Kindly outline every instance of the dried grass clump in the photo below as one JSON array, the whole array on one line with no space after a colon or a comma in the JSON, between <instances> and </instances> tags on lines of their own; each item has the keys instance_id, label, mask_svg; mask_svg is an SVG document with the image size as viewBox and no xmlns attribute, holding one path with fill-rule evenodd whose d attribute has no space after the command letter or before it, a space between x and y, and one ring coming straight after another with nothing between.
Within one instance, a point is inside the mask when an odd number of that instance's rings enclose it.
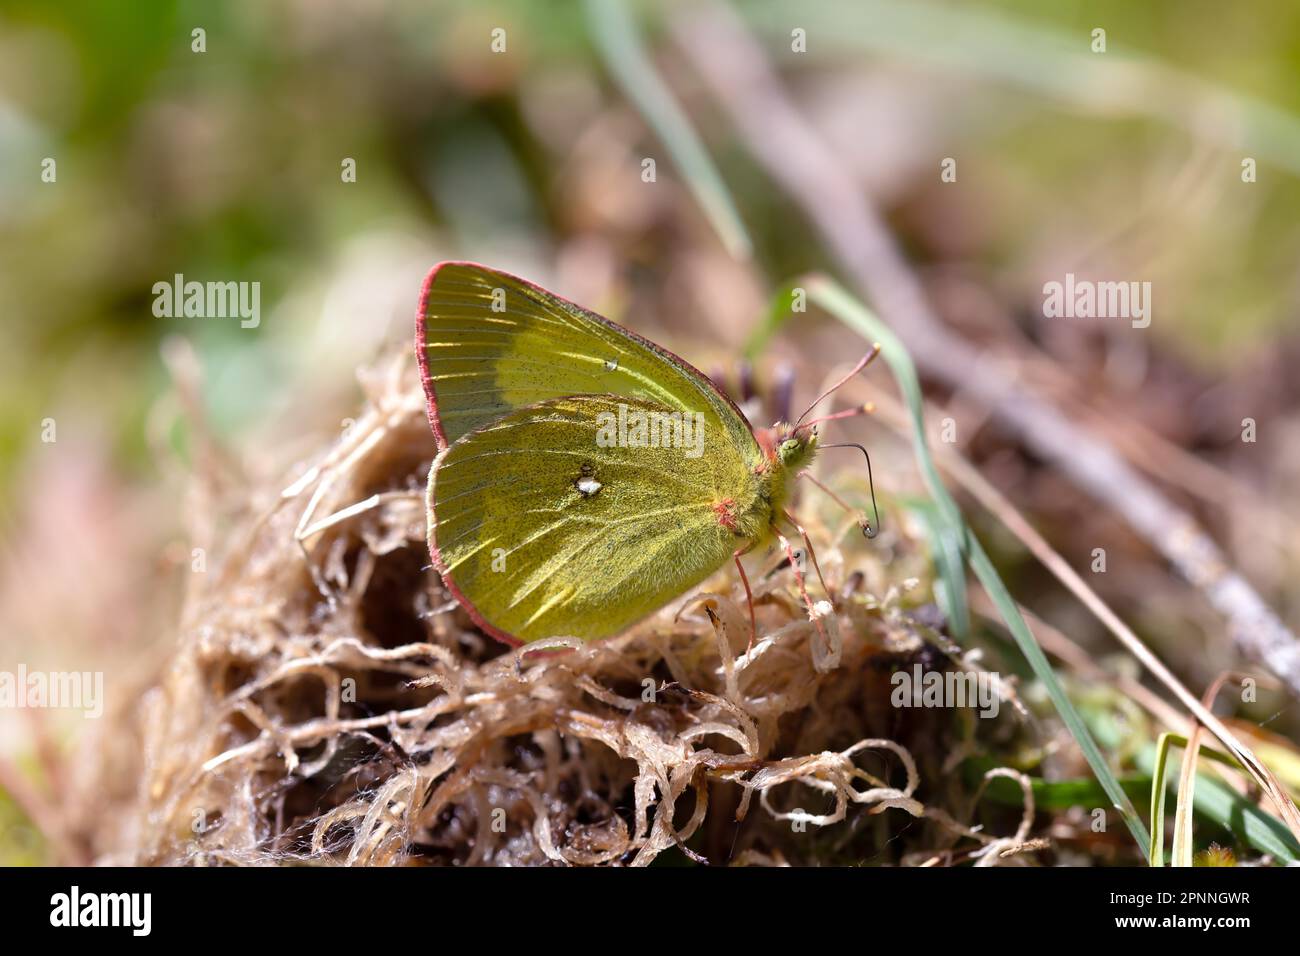
<instances>
[{"instance_id":1,"label":"dried grass clump","mask_svg":"<svg viewBox=\"0 0 1300 956\"><path fill-rule=\"evenodd\" d=\"M129 859L142 863L266 863L647 864L670 847L715 862L897 862L908 848L943 848L965 835L994 850L998 841L955 824L945 810L927 811L915 794L928 774L930 799L970 813L969 793L944 775L952 715L890 708L888 674L895 664L945 658L922 638L937 638L906 605L916 577L930 574L924 552L897 524L874 543L863 542L851 520L810 498L803 507L839 611L825 618L830 641L820 641L799 599L791 571L772 554L762 576L752 574L762 639L747 654L748 624L739 583L723 573L616 640L513 651L478 633L428 564L422 494L434 447L420 391L407 362L368 380L370 407L305 476L262 513L233 518L224 553L188 600L176 657L143 708L144 775Z\"/></svg>"}]
</instances>

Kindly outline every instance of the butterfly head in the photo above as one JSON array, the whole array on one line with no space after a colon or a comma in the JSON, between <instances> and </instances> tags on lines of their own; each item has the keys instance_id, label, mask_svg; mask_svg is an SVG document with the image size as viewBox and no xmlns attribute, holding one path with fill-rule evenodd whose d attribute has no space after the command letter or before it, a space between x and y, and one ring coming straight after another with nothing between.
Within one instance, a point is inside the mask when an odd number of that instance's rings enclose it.
<instances>
[{"instance_id":1,"label":"butterfly head","mask_svg":"<svg viewBox=\"0 0 1300 956\"><path fill-rule=\"evenodd\" d=\"M815 426L802 425L796 427L778 423L773 429L778 437L775 454L783 467L789 471L797 471L808 466L814 457L818 440L817 430Z\"/></svg>"},{"instance_id":2,"label":"butterfly head","mask_svg":"<svg viewBox=\"0 0 1300 956\"><path fill-rule=\"evenodd\" d=\"M851 371L819 396L792 425L782 422L755 434L766 453L765 461L756 469L756 473L772 471L768 467L769 463L778 463L780 467L773 476L774 480L784 481L786 475L798 475L808 468L820 448L853 448L862 452L866 461L867 475L871 493L874 523L862 515L859 524L865 537L875 537L879 528L879 514L876 505L870 458L864 446L856 443L839 443L819 444L817 424L874 412L874 404L870 402L808 420L809 415L817 405L844 385L865 368L882 350L878 343L858 361ZM810 480L819 484L816 479L810 476Z\"/></svg>"}]
</instances>

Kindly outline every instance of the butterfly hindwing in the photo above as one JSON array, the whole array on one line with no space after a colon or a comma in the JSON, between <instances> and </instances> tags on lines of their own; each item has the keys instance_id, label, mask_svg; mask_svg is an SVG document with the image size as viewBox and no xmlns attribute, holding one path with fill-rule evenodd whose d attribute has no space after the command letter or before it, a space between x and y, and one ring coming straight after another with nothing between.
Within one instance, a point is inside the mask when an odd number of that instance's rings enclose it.
<instances>
[{"instance_id":1,"label":"butterfly hindwing","mask_svg":"<svg viewBox=\"0 0 1300 956\"><path fill-rule=\"evenodd\" d=\"M472 263L446 262L434 268L427 277L417 318L417 352L429 402L431 420L440 448L516 409L560 397L581 394L610 394L648 401L670 409L703 412L718 440L732 443L754 466L762 455L742 414L705 376L673 354L598 315L515 276Z\"/></svg>"},{"instance_id":2,"label":"butterfly hindwing","mask_svg":"<svg viewBox=\"0 0 1300 956\"><path fill-rule=\"evenodd\" d=\"M480 623L502 639L528 641L555 635L594 639L615 634L707 577L745 543L746 533L766 524L765 504L741 451L711 429L703 414L678 431L671 410L652 402L612 395L579 395L542 402L511 412L458 439L440 453L429 475L430 545L444 579ZM637 423L648 421L650 412L660 416L659 447L649 447L650 433L637 431Z\"/></svg>"}]
</instances>

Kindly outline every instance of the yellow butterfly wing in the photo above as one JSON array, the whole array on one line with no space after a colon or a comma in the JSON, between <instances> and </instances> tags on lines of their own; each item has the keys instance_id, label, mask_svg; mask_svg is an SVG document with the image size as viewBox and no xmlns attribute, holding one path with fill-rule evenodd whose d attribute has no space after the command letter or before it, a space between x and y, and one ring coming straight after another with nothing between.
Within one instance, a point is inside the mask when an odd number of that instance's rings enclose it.
<instances>
[{"instance_id":1,"label":"yellow butterfly wing","mask_svg":"<svg viewBox=\"0 0 1300 956\"><path fill-rule=\"evenodd\" d=\"M619 432L620 415L634 424L639 413L671 416L671 411L652 402L612 395L583 395L550 400L506 414L441 450L429 474L428 495L431 554L445 582L482 628L511 644L559 635L595 639L615 634L707 577L748 541L763 534L770 521L770 505L742 450L710 429L703 414L693 424L704 429L698 446L693 432L682 431L678 447L634 447L618 442L643 436L632 427Z\"/></svg>"},{"instance_id":2,"label":"yellow butterfly wing","mask_svg":"<svg viewBox=\"0 0 1300 956\"><path fill-rule=\"evenodd\" d=\"M512 411L547 400L577 394L608 394L649 401L669 409L704 413L711 433L739 447L752 467L760 463L763 455L743 414L704 375L677 356L594 313L515 276L469 262L444 262L433 268L425 280L416 321L417 354L428 401L430 420L440 448Z\"/></svg>"}]
</instances>

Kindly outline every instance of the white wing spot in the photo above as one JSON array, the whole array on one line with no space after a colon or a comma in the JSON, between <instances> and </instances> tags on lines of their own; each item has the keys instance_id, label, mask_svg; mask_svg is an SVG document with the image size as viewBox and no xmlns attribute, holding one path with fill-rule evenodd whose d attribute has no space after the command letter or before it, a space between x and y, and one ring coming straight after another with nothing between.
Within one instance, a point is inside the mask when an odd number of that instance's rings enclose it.
<instances>
[{"instance_id":1,"label":"white wing spot","mask_svg":"<svg viewBox=\"0 0 1300 956\"><path fill-rule=\"evenodd\" d=\"M617 370L618 366L618 359L606 359L604 362L604 369L611 372Z\"/></svg>"},{"instance_id":2,"label":"white wing spot","mask_svg":"<svg viewBox=\"0 0 1300 956\"><path fill-rule=\"evenodd\" d=\"M578 491L585 497L590 497L596 494L603 486L601 482L589 477L581 477L575 484Z\"/></svg>"}]
</instances>

